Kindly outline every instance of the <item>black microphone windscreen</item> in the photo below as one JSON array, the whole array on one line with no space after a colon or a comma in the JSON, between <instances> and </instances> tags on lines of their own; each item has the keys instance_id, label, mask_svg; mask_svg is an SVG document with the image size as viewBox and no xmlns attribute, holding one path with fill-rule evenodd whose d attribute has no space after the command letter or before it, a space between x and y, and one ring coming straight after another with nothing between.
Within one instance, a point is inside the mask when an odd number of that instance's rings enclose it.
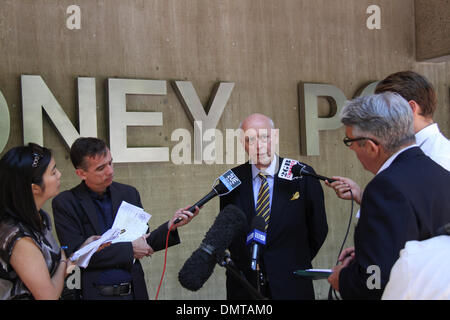
<instances>
[{"instance_id":1,"label":"black microphone windscreen","mask_svg":"<svg viewBox=\"0 0 450 320\"><path fill-rule=\"evenodd\" d=\"M302 175L302 170L304 167L299 164L295 164L292 168L292 173L294 177L298 177Z\"/></svg>"},{"instance_id":2,"label":"black microphone windscreen","mask_svg":"<svg viewBox=\"0 0 450 320\"><path fill-rule=\"evenodd\" d=\"M256 229L260 231L264 231L265 229L265 223L266 225L264 218L261 216L255 216L252 221L251 227L251 231L252 230Z\"/></svg>"},{"instance_id":3,"label":"black microphone windscreen","mask_svg":"<svg viewBox=\"0 0 450 320\"><path fill-rule=\"evenodd\" d=\"M230 190L224 185L222 181L219 180L219 183L215 186L213 188L216 192L218 195L222 195L228 193Z\"/></svg>"},{"instance_id":4,"label":"black microphone windscreen","mask_svg":"<svg viewBox=\"0 0 450 320\"><path fill-rule=\"evenodd\" d=\"M233 239L237 234L245 232L247 221L244 212L232 204L228 205L219 213L211 227L207 232L202 242L201 246L205 247L212 248L213 252L211 255L201 248L197 249L185 263L180 271L178 276L180 284L187 289L193 291L199 290L211 275L215 266L216 260L216 254L222 254L228 247L231 243Z\"/></svg>"},{"instance_id":5,"label":"black microphone windscreen","mask_svg":"<svg viewBox=\"0 0 450 320\"><path fill-rule=\"evenodd\" d=\"M247 220L244 212L235 205L229 204L219 213L215 220L213 224L204 237L203 244L214 247L216 253L220 253L227 249L227 248L232 241L236 234L244 232L247 224Z\"/></svg>"},{"instance_id":6,"label":"black microphone windscreen","mask_svg":"<svg viewBox=\"0 0 450 320\"><path fill-rule=\"evenodd\" d=\"M185 263L179 273L178 278L181 285L185 288L191 291L196 291L200 289L203 285L209 278L213 272L216 263L216 259L212 256L203 250L199 248L194 251L189 259Z\"/></svg>"}]
</instances>

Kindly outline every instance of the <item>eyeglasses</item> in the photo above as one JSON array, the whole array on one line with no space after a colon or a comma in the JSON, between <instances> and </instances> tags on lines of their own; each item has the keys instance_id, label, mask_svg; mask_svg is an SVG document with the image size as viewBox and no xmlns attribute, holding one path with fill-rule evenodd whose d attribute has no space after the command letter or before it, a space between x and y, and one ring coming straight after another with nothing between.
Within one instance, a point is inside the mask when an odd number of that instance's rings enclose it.
<instances>
[{"instance_id":1,"label":"eyeglasses","mask_svg":"<svg viewBox=\"0 0 450 320\"><path fill-rule=\"evenodd\" d=\"M362 137L354 138L352 139L346 136L343 140L343 143L348 147L350 147L351 146L353 142L358 141L365 140L369 140L376 144L377 145L379 145L379 143L375 140L371 138L367 137Z\"/></svg>"},{"instance_id":2,"label":"eyeglasses","mask_svg":"<svg viewBox=\"0 0 450 320\"><path fill-rule=\"evenodd\" d=\"M271 139L270 135L264 134L262 134L257 137L254 136L250 137L246 137L246 141L251 145L254 145L258 141L262 143L266 143Z\"/></svg>"}]
</instances>

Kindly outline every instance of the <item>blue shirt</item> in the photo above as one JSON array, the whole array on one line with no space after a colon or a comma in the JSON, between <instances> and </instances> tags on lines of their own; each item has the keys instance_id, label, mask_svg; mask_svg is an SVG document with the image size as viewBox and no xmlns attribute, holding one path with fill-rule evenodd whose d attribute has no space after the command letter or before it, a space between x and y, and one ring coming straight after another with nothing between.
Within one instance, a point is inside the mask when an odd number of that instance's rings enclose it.
<instances>
[{"instance_id":1,"label":"blue shirt","mask_svg":"<svg viewBox=\"0 0 450 320\"><path fill-rule=\"evenodd\" d=\"M101 195L91 190L86 186L90 196L93 201L95 205L96 210L99 224L102 231L102 234L111 228L114 222L112 208L112 203L110 190L109 186L106 190L105 193ZM132 278L131 273L126 270L122 269L107 269L103 272L102 272L96 282L97 285L113 285L122 283L131 282Z\"/></svg>"}]
</instances>

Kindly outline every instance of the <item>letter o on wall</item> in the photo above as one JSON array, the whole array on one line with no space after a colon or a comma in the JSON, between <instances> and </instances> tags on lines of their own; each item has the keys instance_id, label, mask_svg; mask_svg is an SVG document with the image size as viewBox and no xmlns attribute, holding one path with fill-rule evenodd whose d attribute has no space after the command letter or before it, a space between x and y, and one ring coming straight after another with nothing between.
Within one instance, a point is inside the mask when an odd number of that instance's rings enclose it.
<instances>
[{"instance_id":1,"label":"letter o on wall","mask_svg":"<svg viewBox=\"0 0 450 320\"><path fill-rule=\"evenodd\" d=\"M8 106L6 101L1 91L0 92L0 152L2 152L8 141L10 130L10 118Z\"/></svg>"}]
</instances>

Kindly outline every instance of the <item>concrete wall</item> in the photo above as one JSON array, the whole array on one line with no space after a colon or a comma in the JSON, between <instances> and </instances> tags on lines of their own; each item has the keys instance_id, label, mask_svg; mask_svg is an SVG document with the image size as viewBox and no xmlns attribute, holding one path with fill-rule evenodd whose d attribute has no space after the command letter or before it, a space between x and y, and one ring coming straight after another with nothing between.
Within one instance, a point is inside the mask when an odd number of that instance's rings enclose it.
<instances>
[{"instance_id":1,"label":"concrete wall","mask_svg":"<svg viewBox=\"0 0 450 320\"><path fill-rule=\"evenodd\" d=\"M435 118L444 134L450 137L449 85L450 66L448 62L434 64L415 62L415 45L414 0L408 0L244 0L80 0L75 3L81 7L81 30L69 30L66 26L66 9L74 1L2 0L0 4L0 89L8 104L11 126L9 139L4 151L23 142L21 89L20 76L24 74L41 75L72 122L78 124L76 77L96 77L98 137L108 140L107 78L159 79L168 81L167 96L129 96L127 103L130 110L163 112L163 127L128 128L128 143L132 146L163 146L171 148L178 142L171 141L171 133L178 128L185 128L193 132L193 127L170 83L176 80L188 80L192 82L202 103L206 105L217 82L232 81L235 86L217 129L236 128L245 116L256 111L271 116L280 130L280 155L309 163L319 173L327 176L338 175L351 177L363 186L371 179L371 175L363 169L353 153L343 145L344 129L320 132L320 156L307 157L300 154L300 144L298 86L301 82L329 83L341 89L349 99L367 83L381 79L393 72L410 69L420 72L429 78L438 91L439 105ZM140 192L145 209L152 214L151 225L156 226L168 219L176 209L192 204L209 191L214 178L234 165L175 165L170 162L163 163L115 164L115 180L134 185ZM206 205L199 216L189 225L180 230L182 244L169 250L165 278L159 299L225 299L224 270L218 267L202 289L194 293L187 291L178 284L177 275L184 262L198 246L218 212L218 199ZM330 232L313 265L325 269L334 265L348 223L350 203L337 199L330 188L324 190ZM54 150L56 162L63 175L62 190L70 188L79 182L70 163L68 150L47 118L44 122L44 144ZM150 297L154 299L163 268L164 252L143 260ZM381 29L369 29L366 22L370 15L365 10L374 3L381 8ZM326 298L329 286L325 280L315 282L317 298ZM346 246L353 245L354 218ZM49 202L44 209L52 212Z\"/></svg>"},{"instance_id":2,"label":"concrete wall","mask_svg":"<svg viewBox=\"0 0 450 320\"><path fill-rule=\"evenodd\" d=\"M450 57L450 1L446 0L414 0L415 10L416 38L416 56L419 61L425 60L440 61L449 61Z\"/></svg>"}]
</instances>

